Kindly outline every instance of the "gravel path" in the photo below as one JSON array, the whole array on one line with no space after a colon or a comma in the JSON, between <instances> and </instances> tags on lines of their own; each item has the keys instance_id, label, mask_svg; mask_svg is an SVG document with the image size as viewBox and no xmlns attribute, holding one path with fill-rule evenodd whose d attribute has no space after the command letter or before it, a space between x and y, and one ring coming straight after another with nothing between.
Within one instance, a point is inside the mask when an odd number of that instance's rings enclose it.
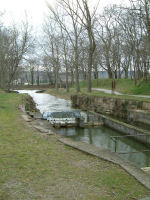
<instances>
[{"instance_id":1,"label":"gravel path","mask_svg":"<svg viewBox=\"0 0 150 200\"><path fill-rule=\"evenodd\" d=\"M120 95L124 95L137 97L148 98L150 98L150 96L148 95L129 95L120 93L116 91L108 90L110 89L96 88L92 88L92 90L99 91L101 91L107 94L111 94Z\"/></svg>"}]
</instances>

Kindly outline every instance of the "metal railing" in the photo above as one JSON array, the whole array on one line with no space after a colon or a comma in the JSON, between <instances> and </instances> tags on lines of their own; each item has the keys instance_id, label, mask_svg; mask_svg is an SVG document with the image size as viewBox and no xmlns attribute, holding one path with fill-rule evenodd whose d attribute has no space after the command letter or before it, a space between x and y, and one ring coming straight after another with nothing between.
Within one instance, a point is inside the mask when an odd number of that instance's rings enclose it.
<instances>
[{"instance_id":1,"label":"metal railing","mask_svg":"<svg viewBox=\"0 0 150 200\"><path fill-rule=\"evenodd\" d=\"M114 140L115 145L114 152L119 154L123 154L136 153L146 152L150 152L150 148L149 150L145 150L133 152L117 152L117 145L118 139L130 137L134 137L137 136L135 137L139 136L143 136L150 137L150 134L139 134L137 135L131 135L117 136L110 136L110 138L113 142Z\"/></svg>"}]
</instances>

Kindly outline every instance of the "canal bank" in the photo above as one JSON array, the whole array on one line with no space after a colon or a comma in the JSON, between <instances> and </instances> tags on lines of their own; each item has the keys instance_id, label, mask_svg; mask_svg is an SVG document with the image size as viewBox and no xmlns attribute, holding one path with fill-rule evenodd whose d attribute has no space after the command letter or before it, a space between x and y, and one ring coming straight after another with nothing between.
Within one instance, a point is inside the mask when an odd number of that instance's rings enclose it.
<instances>
[{"instance_id":1,"label":"canal bank","mask_svg":"<svg viewBox=\"0 0 150 200\"><path fill-rule=\"evenodd\" d=\"M56 129L56 132L64 136L70 137L72 139L76 141L80 141L88 143L93 145L102 149L107 149L112 152L116 152L120 154L120 156L133 163L139 168L148 167L150 166L150 149L143 144L135 141L139 139L141 143L141 139L142 138L144 142L148 142L146 133L142 130L122 122L113 119L97 113L91 112L86 112L86 121L89 120L91 125L95 122L99 121L103 122L106 126L94 127L93 126L86 128L87 127L81 128L66 128ZM63 99L60 99L51 95L45 94L39 94L34 91L27 91L32 97L36 103L36 107L41 111L39 112L48 111L52 112L55 111L72 110L71 106L71 102ZM127 135L127 137L122 136L121 132ZM137 135L137 131L140 131ZM25 92L24 90L20 93ZM130 135L133 137L128 137ZM110 126L110 128L106 127Z\"/></svg>"},{"instance_id":2,"label":"canal bank","mask_svg":"<svg viewBox=\"0 0 150 200\"><path fill-rule=\"evenodd\" d=\"M116 117L126 119L131 119L136 121L140 119L141 118L144 120L145 117L146 119L147 120L141 122L147 123L149 122L150 110L150 102L137 100L128 99L118 98L112 97L114 98L109 97L84 95L71 95L72 106L76 108L79 108L83 110L87 110L102 114L107 114ZM148 111L146 112L141 112L141 116L139 110L144 111ZM133 114L132 111L136 112Z\"/></svg>"},{"instance_id":3,"label":"canal bank","mask_svg":"<svg viewBox=\"0 0 150 200\"><path fill-rule=\"evenodd\" d=\"M105 125L124 134L127 136L125 137L131 137L137 140L137 141L141 142L145 144L149 147L150 147L150 132L145 130L141 128L141 129L131 125L114 119L106 116L103 116L104 125Z\"/></svg>"},{"instance_id":4,"label":"canal bank","mask_svg":"<svg viewBox=\"0 0 150 200\"><path fill-rule=\"evenodd\" d=\"M137 180L138 180L138 179L137 178Z\"/></svg>"},{"instance_id":5,"label":"canal bank","mask_svg":"<svg viewBox=\"0 0 150 200\"><path fill-rule=\"evenodd\" d=\"M94 96L72 95L71 98L73 107L81 109L87 111L92 111L99 114L104 115L103 120L105 125L127 135L131 135L132 136L138 140L145 143L146 144L150 145L150 131L146 130L141 130L143 129L131 125L131 122L139 123L139 122L144 124L148 126L150 125L150 103L148 102L141 101L135 100L131 100L114 98L100 97ZM118 120L113 119L112 117L119 118L130 122L130 124L122 122ZM143 137L141 136L138 137L138 135L143 135Z\"/></svg>"},{"instance_id":6,"label":"canal bank","mask_svg":"<svg viewBox=\"0 0 150 200\"><path fill-rule=\"evenodd\" d=\"M83 142L76 141L76 142L68 138L66 138L60 135L55 133L56 130L51 127L47 121L39 120L35 120L26 114L25 110L23 106L20 106L20 108L23 113L22 118L26 121L27 125L28 126L37 130L41 133L45 135L50 136L52 135L57 138L57 140L66 145L71 147L88 154L103 160L113 163L118 165L131 175L138 181L147 188L150 189L150 175L147 174L142 170L129 162L126 161L119 156L115 153L112 153L108 150L103 150L98 147L96 147L92 145L87 144Z\"/></svg>"},{"instance_id":7,"label":"canal bank","mask_svg":"<svg viewBox=\"0 0 150 200\"><path fill-rule=\"evenodd\" d=\"M131 175L143 185L147 188L150 189L150 175L146 174L145 172L131 164L131 163L126 161L118 156L116 153L112 153L108 150L103 150L99 148L92 145L87 144L82 142L75 142L72 140L68 138L65 138L57 134L56 136L55 131L55 130L50 127L48 122L47 121L45 122L42 120L34 120L26 114L25 113L25 109L21 106L20 108L24 114L22 116L24 120L28 123L30 123L28 125L31 129L31 127L37 130L41 133L49 136L52 135L56 137L58 141L59 141L64 144L71 147L88 154L96 157L103 160L111 162L118 165ZM26 118L23 117L26 116Z\"/></svg>"},{"instance_id":8,"label":"canal bank","mask_svg":"<svg viewBox=\"0 0 150 200\"><path fill-rule=\"evenodd\" d=\"M65 145L63 143L59 142L55 135L47 135L32 127L30 122L25 122L21 117L21 112L16 108L19 103L21 103L21 95L15 94L5 94L0 96L0 118L1 116L0 125L0 139L1 137L0 154L1 159L0 166L0 199L14 200L19 199L25 200L30 199L44 200L55 199L68 200L72 199L87 200L100 200L98 199L107 200L124 200L122 199L130 200L134 198L138 199L150 195L149 191L133 177L126 172L122 168L115 164L87 154ZM43 124L46 121L40 120L29 119L34 123L39 120L39 127L42 121Z\"/></svg>"}]
</instances>

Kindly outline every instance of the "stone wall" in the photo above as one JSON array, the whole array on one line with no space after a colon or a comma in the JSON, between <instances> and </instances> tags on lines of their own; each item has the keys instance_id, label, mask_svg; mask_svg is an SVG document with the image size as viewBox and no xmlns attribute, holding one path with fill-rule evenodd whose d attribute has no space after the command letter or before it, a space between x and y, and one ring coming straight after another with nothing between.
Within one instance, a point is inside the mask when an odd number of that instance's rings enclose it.
<instances>
[{"instance_id":1,"label":"stone wall","mask_svg":"<svg viewBox=\"0 0 150 200\"><path fill-rule=\"evenodd\" d=\"M108 114L112 116L118 117L126 119L128 118L128 111L131 110L136 110L140 109L150 111L150 103L146 102L139 101L135 100L130 100L114 98L106 97L88 96L73 95L71 98L73 107L83 109L81 110L86 110L93 111L97 113L104 114Z\"/></svg>"},{"instance_id":2,"label":"stone wall","mask_svg":"<svg viewBox=\"0 0 150 200\"><path fill-rule=\"evenodd\" d=\"M129 110L128 113L128 121L132 121L139 122L150 125L150 112L148 112L141 110Z\"/></svg>"},{"instance_id":3,"label":"stone wall","mask_svg":"<svg viewBox=\"0 0 150 200\"><path fill-rule=\"evenodd\" d=\"M105 125L113 129L125 134L126 135L130 135L132 136L137 140L148 145L150 145L150 133L141 129L135 127L119 121L115 120L111 118L109 118L105 116L104 116L103 120Z\"/></svg>"}]
</instances>

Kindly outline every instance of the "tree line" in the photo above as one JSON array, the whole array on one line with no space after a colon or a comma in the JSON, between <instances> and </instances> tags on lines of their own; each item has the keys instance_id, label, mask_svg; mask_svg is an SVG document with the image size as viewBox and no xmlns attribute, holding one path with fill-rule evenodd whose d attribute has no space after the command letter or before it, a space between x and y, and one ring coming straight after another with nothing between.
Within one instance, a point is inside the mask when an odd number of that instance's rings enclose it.
<instances>
[{"instance_id":1,"label":"tree line","mask_svg":"<svg viewBox=\"0 0 150 200\"><path fill-rule=\"evenodd\" d=\"M79 80L79 74L83 74L83 79L87 81L87 91L91 92L91 75L93 72L95 80L96 78L97 80L99 71L105 71L108 73L108 77L112 79L119 79L123 77L133 79L136 85L138 79L147 79L149 74L150 64L150 5L149 0L130 0L130 4L128 6L116 5L109 6L104 9L103 13L99 13L98 6L101 2L97 2L97 6L92 8L89 0L57 0L57 4L56 7L52 7L48 2L49 14L43 26L43 35L44 35L42 47L43 51L43 65L47 71L55 74L55 86L58 90L59 73L65 72L66 76L66 90L69 91L69 87L68 76L71 75L71 83L75 84L77 93L80 91Z\"/></svg>"},{"instance_id":2,"label":"tree line","mask_svg":"<svg viewBox=\"0 0 150 200\"><path fill-rule=\"evenodd\" d=\"M75 85L76 91L80 92L80 85L79 83L81 75L83 80L87 81L87 91L91 93L91 80L93 74L95 79L98 79L99 75L99 71L105 71L110 79L119 79L123 77L133 79L137 84L137 80L144 79L148 79L150 67L150 4L149 0L130 0L128 6L119 5L112 5L107 7L101 12L98 10L102 3L97 0L97 3L93 6L91 0L56 0L56 5L52 7L47 0L47 5L49 12L42 26L42 35L38 40L38 42L34 40L35 35L31 34L31 27L26 19L20 26L13 25L9 27L5 27L1 22L0 27L0 88L10 89L13 83L20 71L22 66L31 72L32 85L34 81L33 78L34 70L39 71L38 66L41 66L46 72L50 82L52 82L52 74L54 79L55 87L58 90L61 80L60 73L65 73L65 87L68 92L71 85ZM39 74L37 80L39 85ZM34 52L38 51L38 55Z\"/></svg>"}]
</instances>

